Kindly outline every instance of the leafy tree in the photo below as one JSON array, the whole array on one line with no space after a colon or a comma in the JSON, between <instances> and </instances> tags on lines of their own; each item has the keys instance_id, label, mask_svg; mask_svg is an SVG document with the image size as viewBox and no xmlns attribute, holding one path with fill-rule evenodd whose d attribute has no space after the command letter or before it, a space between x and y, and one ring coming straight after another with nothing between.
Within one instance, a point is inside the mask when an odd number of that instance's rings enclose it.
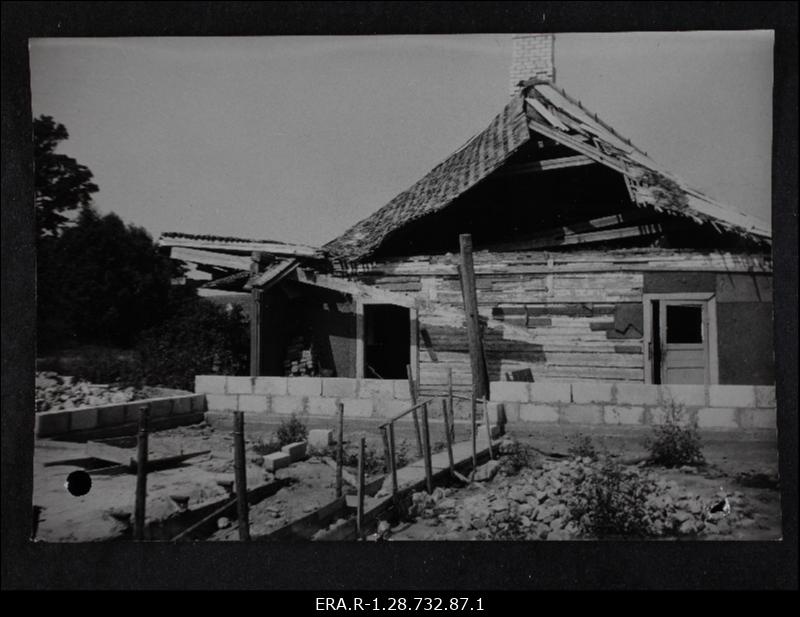
<instances>
[{"instance_id":1,"label":"leafy tree","mask_svg":"<svg viewBox=\"0 0 800 617\"><path fill-rule=\"evenodd\" d=\"M142 228L127 225L114 213L102 216L90 207L84 207L73 226L63 229L60 236L46 239L38 249L37 305L40 349L73 344L97 343L129 347L141 331L158 323L167 315L170 284L174 269L169 259L159 253L149 234Z\"/></svg>"},{"instance_id":2,"label":"leafy tree","mask_svg":"<svg viewBox=\"0 0 800 617\"><path fill-rule=\"evenodd\" d=\"M86 166L80 164L73 158L55 152L59 144L67 139L69 135L64 125L56 122L49 116L43 115L33 120L34 154L35 173L34 178L36 218L39 237L56 236L69 219L65 214L90 205L91 195L99 190L97 185L92 182L93 174Z\"/></svg>"}]
</instances>

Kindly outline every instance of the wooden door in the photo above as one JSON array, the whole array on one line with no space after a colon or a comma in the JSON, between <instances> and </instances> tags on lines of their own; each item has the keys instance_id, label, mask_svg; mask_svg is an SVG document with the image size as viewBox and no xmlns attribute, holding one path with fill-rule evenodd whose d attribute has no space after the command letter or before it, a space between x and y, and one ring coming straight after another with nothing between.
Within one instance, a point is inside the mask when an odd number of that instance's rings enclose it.
<instances>
[{"instance_id":1,"label":"wooden door","mask_svg":"<svg viewBox=\"0 0 800 617\"><path fill-rule=\"evenodd\" d=\"M709 384L708 307L706 302L694 301L662 300L659 304L659 319L660 375L662 384Z\"/></svg>"}]
</instances>

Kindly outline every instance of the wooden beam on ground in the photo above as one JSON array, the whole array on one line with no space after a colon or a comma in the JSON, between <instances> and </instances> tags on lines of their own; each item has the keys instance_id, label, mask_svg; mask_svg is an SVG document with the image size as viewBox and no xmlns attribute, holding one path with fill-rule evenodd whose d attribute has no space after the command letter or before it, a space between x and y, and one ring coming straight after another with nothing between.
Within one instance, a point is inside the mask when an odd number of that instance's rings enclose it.
<instances>
[{"instance_id":1,"label":"wooden beam on ground","mask_svg":"<svg viewBox=\"0 0 800 617\"><path fill-rule=\"evenodd\" d=\"M459 238L460 242L460 268L463 302L466 315L466 321L472 371L473 391L475 397L489 397L489 387L480 328L472 251L472 239L470 234L461 234Z\"/></svg>"}]
</instances>

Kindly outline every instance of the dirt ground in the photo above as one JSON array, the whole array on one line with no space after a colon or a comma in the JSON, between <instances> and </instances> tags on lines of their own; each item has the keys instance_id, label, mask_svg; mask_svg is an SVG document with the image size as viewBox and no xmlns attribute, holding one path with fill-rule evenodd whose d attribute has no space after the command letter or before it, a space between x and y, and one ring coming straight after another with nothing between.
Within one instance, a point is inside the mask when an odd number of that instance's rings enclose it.
<instances>
[{"instance_id":1,"label":"dirt ground","mask_svg":"<svg viewBox=\"0 0 800 617\"><path fill-rule=\"evenodd\" d=\"M704 453L709 465L695 470L652 470L664 483L674 482L683 493L689 492L701 503L710 503L723 495L730 497L735 516L716 533L691 535L691 539L772 540L781 538L779 491L764 484L763 479L776 478L778 461L776 441L743 438L729 434L704 435ZM64 483L69 472L86 468L84 463L78 462L85 445L48 441L36 445L33 504L41 509L36 539L43 541L102 541L128 537L134 498L135 475L128 473L117 475L93 475L92 491L81 497L74 497L65 490ZM214 428L204 423L152 433L150 443L151 456L211 450L208 454L190 460L179 466L148 474L147 520L163 520L177 515L181 509L173 497L187 498L190 508L226 499L233 480L232 433L225 427ZM274 426L247 433L247 467L248 489L279 479L290 483L250 508L251 536L265 535L335 500L335 470L320 457L312 457L273 474L264 470L258 446L269 439ZM561 461L580 434L580 428L565 433L564 427L533 427L523 424L507 426L508 434L537 450L544 460ZM448 489L449 508L457 512L468 499L478 497L492 503L522 490L537 478L525 473L512 477L497 476L489 482ZM478 528L456 528L446 516L408 521L391 529L390 540L479 539ZM598 448L614 455L632 458L645 455L643 431L618 432L589 429ZM345 436L350 464L359 438L366 435L373 472L381 467L382 445L376 423L349 423ZM235 521L223 520L209 540L238 540ZM416 458L411 424L399 426L398 443L404 443L410 458ZM333 421L320 419L309 423L309 428L332 427ZM465 426L458 427L460 440L467 435Z\"/></svg>"}]
</instances>

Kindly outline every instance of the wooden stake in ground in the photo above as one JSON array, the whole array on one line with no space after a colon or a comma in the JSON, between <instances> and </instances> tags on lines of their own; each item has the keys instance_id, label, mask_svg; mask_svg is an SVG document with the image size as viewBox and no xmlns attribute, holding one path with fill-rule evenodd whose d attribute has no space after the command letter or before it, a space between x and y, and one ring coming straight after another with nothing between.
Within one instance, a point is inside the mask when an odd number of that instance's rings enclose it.
<instances>
[{"instance_id":1,"label":"wooden stake in ground","mask_svg":"<svg viewBox=\"0 0 800 617\"><path fill-rule=\"evenodd\" d=\"M388 426L389 446L389 458L391 470L392 488L393 497L396 503L397 499L398 485L396 464L395 451L395 445L394 424L390 422Z\"/></svg>"},{"instance_id":2,"label":"wooden stake in ground","mask_svg":"<svg viewBox=\"0 0 800 617\"><path fill-rule=\"evenodd\" d=\"M495 459L494 458L492 443L492 437L491 426L488 411L488 405L487 401L484 397L482 401L483 408L483 412L484 422L485 422L488 441L488 447L491 461Z\"/></svg>"},{"instance_id":3,"label":"wooden stake in ground","mask_svg":"<svg viewBox=\"0 0 800 617\"><path fill-rule=\"evenodd\" d=\"M423 448L421 436L420 425L417 410L413 410L412 414L417 442L418 457L423 458ZM406 366L407 374L412 405L416 406L418 398L417 395L417 390L410 364Z\"/></svg>"},{"instance_id":4,"label":"wooden stake in ground","mask_svg":"<svg viewBox=\"0 0 800 617\"><path fill-rule=\"evenodd\" d=\"M455 470L454 465L454 457L452 447L452 442L450 424L448 413L448 404L446 399L442 399L442 409L447 450L448 453L449 467L451 475L453 475Z\"/></svg>"},{"instance_id":5,"label":"wooden stake in ground","mask_svg":"<svg viewBox=\"0 0 800 617\"><path fill-rule=\"evenodd\" d=\"M450 366L447 371L448 397L447 401L448 403L447 411L449 411L450 417L450 442L455 442L454 404L453 387L453 380L452 369Z\"/></svg>"},{"instance_id":6,"label":"wooden stake in ground","mask_svg":"<svg viewBox=\"0 0 800 617\"><path fill-rule=\"evenodd\" d=\"M344 416L344 406L341 402L337 404L338 418L337 458L336 481L336 497L339 498L342 496L343 484L342 474L343 464Z\"/></svg>"},{"instance_id":7,"label":"wooden stake in ground","mask_svg":"<svg viewBox=\"0 0 800 617\"><path fill-rule=\"evenodd\" d=\"M358 471L358 492L357 515L357 537L362 540L363 536L364 501L365 497L365 438L362 436L360 440L359 450Z\"/></svg>"},{"instance_id":8,"label":"wooden stake in ground","mask_svg":"<svg viewBox=\"0 0 800 617\"><path fill-rule=\"evenodd\" d=\"M238 526L239 539L243 541L250 541L249 518L246 479L246 468L244 434L244 412L234 412L234 459L235 485L237 504Z\"/></svg>"},{"instance_id":9,"label":"wooden stake in ground","mask_svg":"<svg viewBox=\"0 0 800 617\"><path fill-rule=\"evenodd\" d=\"M489 386L480 328L472 251L472 239L470 234L461 234L459 238L460 242L460 275L462 283L462 294L465 312L472 374L473 396L477 398L488 396Z\"/></svg>"},{"instance_id":10,"label":"wooden stake in ground","mask_svg":"<svg viewBox=\"0 0 800 617\"><path fill-rule=\"evenodd\" d=\"M427 404L422 405L422 426L424 441L424 463L426 479L426 485L427 491L430 495L433 491L432 478L432 472L431 449L429 428L428 417Z\"/></svg>"},{"instance_id":11,"label":"wooden stake in ground","mask_svg":"<svg viewBox=\"0 0 800 617\"><path fill-rule=\"evenodd\" d=\"M145 516L147 489L148 432L149 428L149 405L143 405L139 409L137 444L137 462L136 466L137 472L134 519L134 540L143 542L145 535Z\"/></svg>"},{"instance_id":12,"label":"wooden stake in ground","mask_svg":"<svg viewBox=\"0 0 800 617\"><path fill-rule=\"evenodd\" d=\"M251 291L250 338L250 375L254 377L261 375L261 361L262 351L261 347L262 337L262 290L254 286ZM251 253L251 279L259 274L262 255L259 251Z\"/></svg>"},{"instance_id":13,"label":"wooden stake in ground","mask_svg":"<svg viewBox=\"0 0 800 617\"><path fill-rule=\"evenodd\" d=\"M476 441L477 437L477 420L476 415L477 413L476 408L477 406L474 394L471 398L471 439L472 451L473 473L477 466L477 445Z\"/></svg>"}]
</instances>

